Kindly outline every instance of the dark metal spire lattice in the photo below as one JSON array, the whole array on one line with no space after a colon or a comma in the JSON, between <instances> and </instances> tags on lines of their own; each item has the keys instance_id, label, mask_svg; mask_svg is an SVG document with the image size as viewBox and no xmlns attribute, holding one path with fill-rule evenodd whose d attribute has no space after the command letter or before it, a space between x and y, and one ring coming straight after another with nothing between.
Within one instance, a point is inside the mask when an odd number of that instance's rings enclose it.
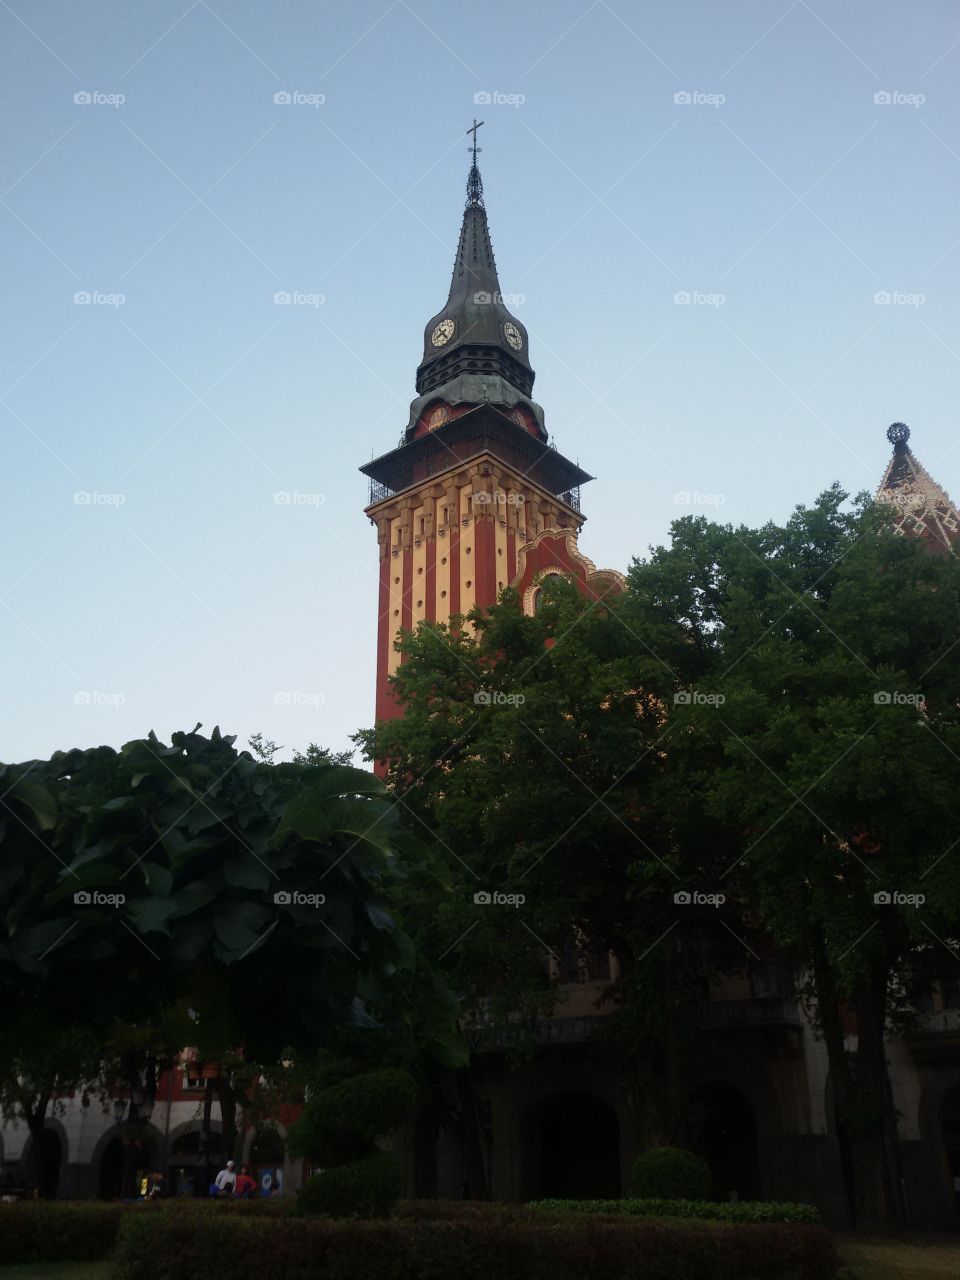
<instances>
[{"instance_id":1,"label":"dark metal spire lattice","mask_svg":"<svg viewBox=\"0 0 960 1280\"><path fill-rule=\"evenodd\" d=\"M483 207L483 184L477 164L477 155L483 150L477 146L477 130L483 125L483 121L478 121L474 118L473 124L466 132L473 137L472 146L468 149L472 155L472 162L467 181L467 207L474 205Z\"/></svg>"}]
</instances>

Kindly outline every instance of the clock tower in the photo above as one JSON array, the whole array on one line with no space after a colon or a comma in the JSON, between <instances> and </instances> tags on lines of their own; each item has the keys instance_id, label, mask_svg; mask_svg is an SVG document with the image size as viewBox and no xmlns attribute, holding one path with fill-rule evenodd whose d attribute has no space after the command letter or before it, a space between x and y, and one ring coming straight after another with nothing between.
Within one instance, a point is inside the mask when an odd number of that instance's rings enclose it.
<instances>
[{"instance_id":1,"label":"clock tower","mask_svg":"<svg viewBox=\"0 0 960 1280\"><path fill-rule=\"evenodd\" d=\"M370 481L368 516L377 529L380 561L376 696L376 719L388 719L399 713L388 680L401 662L395 644L399 630L414 630L421 621L445 623L478 607L491 607L505 586L518 588L525 610L533 612L541 579L554 573L568 578L593 598L623 587L621 574L599 570L579 552L577 539L584 518L580 510L580 486L593 478L550 444L541 407L531 398L535 375L530 363L527 330L504 302L494 258L477 159L475 121L473 155L467 183L466 202L447 303L425 325L423 355L416 377L416 397L398 447L360 468Z\"/></svg>"}]
</instances>

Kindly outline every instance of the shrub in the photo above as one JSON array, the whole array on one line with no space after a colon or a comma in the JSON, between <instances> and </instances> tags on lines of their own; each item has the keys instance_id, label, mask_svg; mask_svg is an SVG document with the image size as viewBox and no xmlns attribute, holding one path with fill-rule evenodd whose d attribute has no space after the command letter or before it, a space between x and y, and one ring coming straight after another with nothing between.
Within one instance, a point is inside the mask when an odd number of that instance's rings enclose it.
<instances>
[{"instance_id":1,"label":"shrub","mask_svg":"<svg viewBox=\"0 0 960 1280\"><path fill-rule=\"evenodd\" d=\"M379 1152L343 1166L329 1168L309 1178L297 1195L297 1213L304 1215L325 1215L338 1218L359 1217L366 1218L387 1216L400 1193L402 1180L400 1167L395 1158L386 1153Z\"/></svg>"},{"instance_id":2,"label":"shrub","mask_svg":"<svg viewBox=\"0 0 960 1280\"><path fill-rule=\"evenodd\" d=\"M676 1199L628 1199L619 1200L544 1200L530 1203L529 1208L535 1211L558 1216L585 1214L655 1218L674 1218L708 1220L735 1223L819 1223L819 1211L813 1206L797 1203L752 1201L722 1202Z\"/></svg>"},{"instance_id":3,"label":"shrub","mask_svg":"<svg viewBox=\"0 0 960 1280\"><path fill-rule=\"evenodd\" d=\"M693 1222L678 1226L636 1221L608 1222L594 1217L558 1223L487 1220L338 1222L314 1219L130 1212L124 1215L111 1280L170 1280L224 1274L235 1280L406 1280L491 1280L579 1280L588 1275L610 1280L829 1280L836 1275L837 1252L828 1234L818 1227L791 1225L712 1226Z\"/></svg>"},{"instance_id":4,"label":"shrub","mask_svg":"<svg viewBox=\"0 0 960 1280\"><path fill-rule=\"evenodd\" d=\"M708 1200L712 1193L712 1177L706 1161L690 1152L678 1148L661 1147L650 1149L635 1159L628 1182L628 1195L633 1198L650 1198Z\"/></svg>"},{"instance_id":5,"label":"shrub","mask_svg":"<svg viewBox=\"0 0 960 1280\"><path fill-rule=\"evenodd\" d=\"M85 1261L103 1259L113 1247L118 1231L121 1217L126 1211L124 1205L95 1202L76 1203L29 1201L10 1204L0 1203L0 1260L4 1265L68 1261Z\"/></svg>"},{"instance_id":6,"label":"shrub","mask_svg":"<svg viewBox=\"0 0 960 1280\"><path fill-rule=\"evenodd\" d=\"M417 1083L408 1072L391 1067L379 1071L363 1073L319 1091L308 1100L300 1119L292 1129L288 1142L290 1152L328 1163L341 1163L367 1154L377 1136L389 1132L400 1124L415 1107L417 1099Z\"/></svg>"}]
</instances>

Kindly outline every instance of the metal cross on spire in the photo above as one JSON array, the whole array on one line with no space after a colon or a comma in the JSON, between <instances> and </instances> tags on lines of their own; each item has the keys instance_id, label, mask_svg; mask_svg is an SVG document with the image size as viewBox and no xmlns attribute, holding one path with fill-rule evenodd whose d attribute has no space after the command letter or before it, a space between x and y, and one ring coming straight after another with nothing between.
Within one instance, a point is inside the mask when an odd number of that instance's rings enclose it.
<instances>
[{"instance_id":1,"label":"metal cross on spire","mask_svg":"<svg viewBox=\"0 0 960 1280\"><path fill-rule=\"evenodd\" d=\"M478 121L474 118L473 125L465 131L468 135L472 135L472 146L468 149L472 154L472 162L467 183L467 205L483 205L483 189L482 182L477 164L477 156L482 149L477 146L477 130L483 125L483 121Z\"/></svg>"},{"instance_id":2,"label":"metal cross on spire","mask_svg":"<svg viewBox=\"0 0 960 1280\"><path fill-rule=\"evenodd\" d=\"M477 155L482 149L477 146L477 130L485 123L482 121L478 122L475 117L472 125L465 133L474 135L471 149L473 157L473 164L476 165L476 159Z\"/></svg>"}]
</instances>

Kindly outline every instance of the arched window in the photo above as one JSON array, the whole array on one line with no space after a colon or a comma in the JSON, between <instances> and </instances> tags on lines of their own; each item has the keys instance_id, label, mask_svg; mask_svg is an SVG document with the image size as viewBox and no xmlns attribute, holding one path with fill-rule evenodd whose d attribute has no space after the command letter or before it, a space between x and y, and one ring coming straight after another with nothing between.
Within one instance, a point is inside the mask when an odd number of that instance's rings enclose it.
<instances>
[{"instance_id":1,"label":"arched window","mask_svg":"<svg viewBox=\"0 0 960 1280\"><path fill-rule=\"evenodd\" d=\"M544 601L543 587L552 583L563 581L563 576L558 573L552 572L546 574L539 582L538 587L534 596L534 613L538 613L540 610Z\"/></svg>"}]
</instances>

